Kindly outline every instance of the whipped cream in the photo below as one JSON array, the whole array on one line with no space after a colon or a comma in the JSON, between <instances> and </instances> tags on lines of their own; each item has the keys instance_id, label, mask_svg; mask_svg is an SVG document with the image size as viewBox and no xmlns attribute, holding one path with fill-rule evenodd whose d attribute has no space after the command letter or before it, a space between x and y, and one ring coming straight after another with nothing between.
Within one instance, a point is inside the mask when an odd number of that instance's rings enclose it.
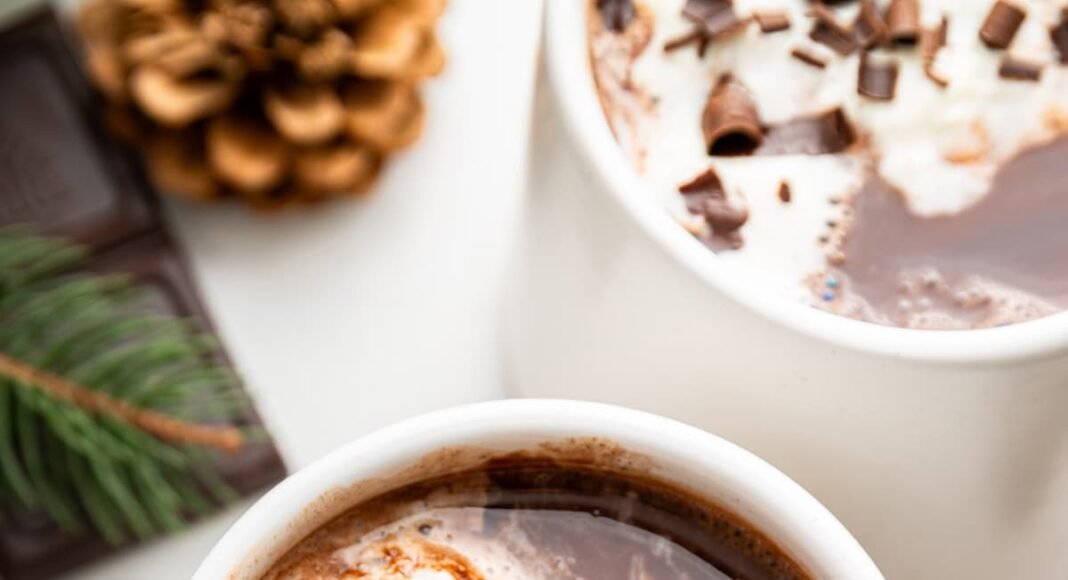
<instances>
[{"instance_id":1,"label":"whipped cream","mask_svg":"<svg viewBox=\"0 0 1068 580\"><path fill-rule=\"evenodd\" d=\"M742 227L743 247L716 256L721 262L759 285L815 305L822 303L812 283L828 269L828 243L848 219L848 200L873 171L902 192L911 211L920 216L947 215L964 210L984 197L999 166L1027 147L1046 142L1068 127L1068 67L1057 65L1048 30L1059 20L1061 4L1052 0L1013 0L1029 13L1008 51L992 51L980 41L978 31L995 0L922 0L921 26L934 29L945 15L949 22L947 43L932 65L950 84L943 89L926 77L919 49L881 51L900 64L895 99L875 102L856 93L860 51L844 58L807 38L812 26L808 0L734 0L735 13L744 18L757 10L787 10L792 24L789 30L765 35L753 24L735 37L714 41L703 58L692 46L666 53L664 43L687 34L694 25L680 15L686 0L638 0L645 17L651 17L651 37L645 50L630 64L628 80L635 91L651 104L640 118L628 115L625 131L610 101L606 106L616 134L651 190L684 226L697 233L706 225L687 211L677 187L710 167L716 170L732 203L749 209L749 221ZM865 142L865 153L815 156L708 157L699 120L711 87L726 72L748 87L764 123L776 124L841 106ZM1038 83L1001 79L997 67L1006 54L1045 65ZM791 49L803 46L819 52L828 61L825 69L811 67L790 56ZM852 22L859 2L834 9L843 23ZM792 202L782 203L776 194L782 181L790 183ZM595 62L602 68L607 60L598 59L598 40L591 38ZM1042 303L1038 297L1023 298L1024 302ZM602 88L602 99L616 100ZM1057 309L1038 305L1043 312Z\"/></svg>"}]
</instances>

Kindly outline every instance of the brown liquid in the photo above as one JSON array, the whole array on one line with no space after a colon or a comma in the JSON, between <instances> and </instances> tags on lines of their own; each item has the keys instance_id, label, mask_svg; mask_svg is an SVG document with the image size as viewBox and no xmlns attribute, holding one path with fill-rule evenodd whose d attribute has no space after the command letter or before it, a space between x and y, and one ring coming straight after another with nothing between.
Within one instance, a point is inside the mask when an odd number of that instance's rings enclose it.
<instances>
[{"instance_id":1,"label":"brown liquid","mask_svg":"<svg viewBox=\"0 0 1068 580\"><path fill-rule=\"evenodd\" d=\"M1068 308L1068 138L1064 138L1027 150L1001 167L988 193L972 207L952 215L924 218L910 212L902 195L880 178L871 178L856 196L854 204L855 221L844 246L845 262L841 267L847 291L861 297L879 316L896 325L960 328L1006 324L1048 314L1050 309ZM991 283L1030 294L1030 299L1008 301L993 299L983 288ZM925 314L933 315L926 324L921 320Z\"/></svg>"},{"instance_id":2,"label":"brown liquid","mask_svg":"<svg viewBox=\"0 0 1068 580\"><path fill-rule=\"evenodd\" d=\"M382 540L384 525L392 535L412 537L425 553L438 557L437 570L449 571L454 578L476 579L504 578L517 580L529 578L608 580L635 578L658 580L744 578L753 580L810 578L786 553L737 517L687 493L653 481L526 457L492 461L486 467L402 487L356 506L300 542L263 577L267 580L290 578L338 578L353 571L350 546ZM483 544L509 548L516 559L506 568L475 554L439 546L472 537ZM350 578L383 578L382 571L357 573ZM379 551L387 558L403 559L393 547ZM402 519L405 526L389 525Z\"/></svg>"}]
</instances>

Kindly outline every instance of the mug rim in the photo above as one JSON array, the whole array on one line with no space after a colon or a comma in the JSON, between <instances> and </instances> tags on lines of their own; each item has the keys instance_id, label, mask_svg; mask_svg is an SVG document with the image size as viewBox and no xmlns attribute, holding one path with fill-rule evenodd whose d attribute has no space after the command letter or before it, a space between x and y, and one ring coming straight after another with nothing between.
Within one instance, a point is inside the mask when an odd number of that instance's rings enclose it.
<instances>
[{"instance_id":1,"label":"mug rim","mask_svg":"<svg viewBox=\"0 0 1068 580\"><path fill-rule=\"evenodd\" d=\"M562 113L567 133L617 204L660 251L706 284L757 315L803 335L842 349L884 356L928 362L955 364L998 363L1047 358L1068 350L1068 310L1037 319L995 328L944 331L912 329L871 323L821 311L766 289L755 290L723 267L715 255L699 243L652 198L613 135L596 94L587 43L588 0L547 0L543 41L547 75L555 107Z\"/></svg>"},{"instance_id":2,"label":"mug rim","mask_svg":"<svg viewBox=\"0 0 1068 580\"><path fill-rule=\"evenodd\" d=\"M286 534L288 524L305 515L307 509L330 492L377 478L386 477L443 448L485 445L499 438L514 435L551 441L574 437L604 437L626 449L668 462L682 460L688 471L742 497L709 498L735 512L741 506L760 509L762 519L774 522L777 528L770 533L761 526L753 525L789 550L801 563L821 577L863 580L882 580L880 571L860 544L829 510L797 483L754 454L711 433L662 416L602 403L541 399L509 399L456 406L403 420L353 440L286 478L251 506L226 532L193 575L193 580L236 579L239 568L252 562L264 570L280 555L281 543L292 544L292 533ZM335 516L336 511L314 522L315 528Z\"/></svg>"}]
</instances>

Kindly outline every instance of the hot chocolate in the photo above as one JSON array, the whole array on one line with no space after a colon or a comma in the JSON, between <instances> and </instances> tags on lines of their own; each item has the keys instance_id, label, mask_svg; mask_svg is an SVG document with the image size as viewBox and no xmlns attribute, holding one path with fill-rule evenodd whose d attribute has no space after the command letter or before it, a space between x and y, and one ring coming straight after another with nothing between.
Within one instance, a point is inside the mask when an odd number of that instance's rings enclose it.
<instances>
[{"instance_id":1,"label":"hot chocolate","mask_svg":"<svg viewBox=\"0 0 1068 580\"><path fill-rule=\"evenodd\" d=\"M608 0L590 0L589 48L601 101L616 137L651 191L687 229L713 250L724 267L753 282L827 311L872 322L916 328L965 329L998 326L1042 317L1068 308L1068 269L1057 250L1068 243L1068 230L1059 226L1068 200L1068 167L1063 162L1068 140L1068 7L1051 0Z\"/></svg>"},{"instance_id":2,"label":"hot chocolate","mask_svg":"<svg viewBox=\"0 0 1068 580\"><path fill-rule=\"evenodd\" d=\"M402 579L615 580L626 578L649 580L706 579L801 579L810 577L789 555L739 517L706 500L659 481L519 453L490 461L480 467L407 485L360 503L299 542L268 571L263 580L345 578Z\"/></svg>"}]
</instances>

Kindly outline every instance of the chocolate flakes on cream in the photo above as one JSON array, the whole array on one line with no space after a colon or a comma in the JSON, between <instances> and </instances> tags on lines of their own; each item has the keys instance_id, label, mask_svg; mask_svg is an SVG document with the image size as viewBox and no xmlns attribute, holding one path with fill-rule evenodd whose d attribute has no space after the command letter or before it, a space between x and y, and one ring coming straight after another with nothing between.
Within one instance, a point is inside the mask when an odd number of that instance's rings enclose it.
<instances>
[{"instance_id":1,"label":"chocolate flakes on cream","mask_svg":"<svg viewBox=\"0 0 1068 580\"><path fill-rule=\"evenodd\" d=\"M950 262L924 263L924 250L910 254L917 269L868 274L870 257L860 257L854 239L878 222L867 209L861 221L856 210L876 197L890 196L919 222L932 224L921 239L938 240L938 231L987 198L1002 170L1027 152L1068 136L1068 21L1068 6L1040 0L733 0L637 0L654 18L653 44L671 49L696 44L705 51L646 51L633 61L631 80L652 102L643 130L617 137L628 147L642 147L640 174L685 228L718 253L725 268L735 268L756 286L771 287L821 309L874 322L929 328L968 328L1016 322L1068 308L1068 294L1056 280L1047 283L1003 263L997 268L951 268ZM898 286L917 283L926 265L953 279L947 292L900 294L909 313L889 312ZM1011 213L1020 248L1047 247L1027 225L1046 220L1041 206ZM954 309L953 292L966 292L968 304L989 304L991 309L980 317ZM1051 187L1068 198L1068 169L1041 169ZM821 281L830 275L841 282L832 301L823 301ZM910 245L909 234L902 232L889 253ZM1017 167L1036 167L1034 160L1052 157L1035 153ZM1042 230L1067 245L1068 232ZM865 242L865 256L880 251ZM998 228L996 215L984 227ZM713 37L709 29L730 30ZM892 255L879 264L897 264Z\"/></svg>"}]
</instances>

